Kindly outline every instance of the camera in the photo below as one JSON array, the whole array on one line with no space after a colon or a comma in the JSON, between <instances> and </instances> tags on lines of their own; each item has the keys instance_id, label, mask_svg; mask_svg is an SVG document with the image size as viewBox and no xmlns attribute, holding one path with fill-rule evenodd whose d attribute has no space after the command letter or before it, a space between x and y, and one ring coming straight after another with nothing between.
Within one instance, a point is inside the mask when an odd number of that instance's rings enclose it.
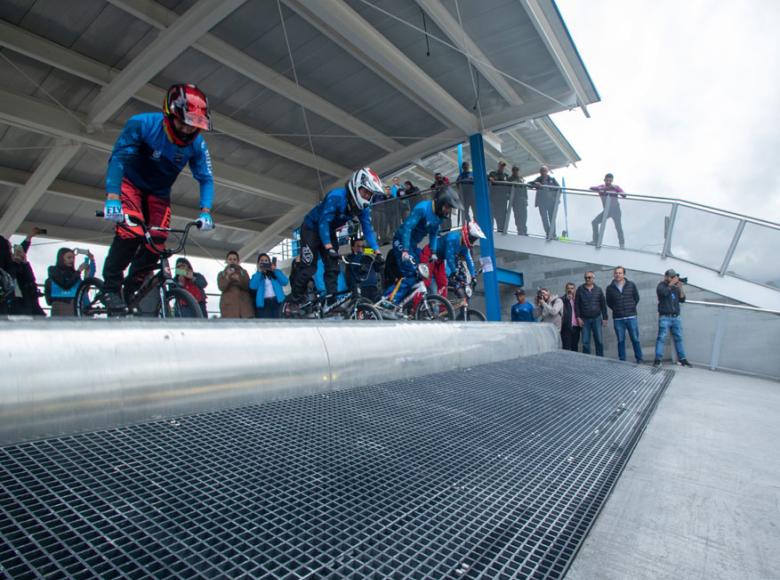
<instances>
[{"instance_id":1,"label":"camera","mask_svg":"<svg viewBox=\"0 0 780 580\"><path fill-rule=\"evenodd\" d=\"M89 254L89 250L81 248L74 248L72 252L76 255L82 254L80 255L87 255Z\"/></svg>"},{"instance_id":2,"label":"camera","mask_svg":"<svg viewBox=\"0 0 780 580\"><path fill-rule=\"evenodd\" d=\"M688 284L688 277L682 277L678 276L679 281L683 283L684 284Z\"/></svg>"}]
</instances>

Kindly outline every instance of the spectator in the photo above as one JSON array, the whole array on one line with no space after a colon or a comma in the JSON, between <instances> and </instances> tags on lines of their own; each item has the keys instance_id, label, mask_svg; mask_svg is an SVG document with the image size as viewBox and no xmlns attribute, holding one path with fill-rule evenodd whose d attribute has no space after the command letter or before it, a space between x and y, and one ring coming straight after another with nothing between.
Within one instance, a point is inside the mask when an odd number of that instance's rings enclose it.
<instances>
[{"instance_id":1,"label":"spectator","mask_svg":"<svg viewBox=\"0 0 780 580\"><path fill-rule=\"evenodd\" d=\"M249 274L240 264L239 254L235 251L227 252L225 269L219 273L217 279L218 287L221 292L220 303L220 314L222 318L254 318L255 314L252 296L249 287Z\"/></svg>"},{"instance_id":2,"label":"spectator","mask_svg":"<svg viewBox=\"0 0 780 580\"><path fill-rule=\"evenodd\" d=\"M617 185L613 184L613 174L607 173L604 179L604 184L590 187L590 190L598 192L603 206L604 210L595 217L592 222L593 241L588 243L595 246L598 242L599 229L605 213L607 212L607 219L612 219L615 225L620 248L624 248L625 243L621 220L622 216L618 200L618 196L626 197L624 191ZM609 200L609 208L606 207Z\"/></svg>"},{"instance_id":3,"label":"spectator","mask_svg":"<svg viewBox=\"0 0 780 580\"><path fill-rule=\"evenodd\" d=\"M627 330L633 347L636 363L641 364L643 360L642 349L640 344L637 314L637 305L640 299L639 293L636 285L625 277L625 270L621 265L613 270L613 280L606 289L606 301L608 306L612 311L613 323L617 339L618 355L621 361L626 361L625 334Z\"/></svg>"},{"instance_id":4,"label":"spectator","mask_svg":"<svg viewBox=\"0 0 780 580\"><path fill-rule=\"evenodd\" d=\"M561 336L563 349L577 352L578 350L581 329L576 316L575 299L576 285L572 282L567 282L565 286L565 296L563 299L563 308L562 317Z\"/></svg>"},{"instance_id":5,"label":"spectator","mask_svg":"<svg viewBox=\"0 0 780 580\"><path fill-rule=\"evenodd\" d=\"M529 183L529 187L536 190L535 203L535 207L539 208L542 223L547 239L556 239L554 217L554 211L558 192L560 187L556 179L549 175L549 168L544 165L540 167L540 175L535 179Z\"/></svg>"},{"instance_id":6,"label":"spectator","mask_svg":"<svg viewBox=\"0 0 780 580\"><path fill-rule=\"evenodd\" d=\"M34 227L29 235L22 241L21 245L14 245L12 250L10 242L0 236L0 267L13 281L13 294L5 298L5 302L0 308L0 312L12 315L25 315L46 316L41 308L38 299L38 291L35 276L26 254L30 247L32 238L36 235L46 232L40 228Z\"/></svg>"},{"instance_id":7,"label":"spectator","mask_svg":"<svg viewBox=\"0 0 780 580\"><path fill-rule=\"evenodd\" d=\"M606 326L608 319L605 296L601 288L595 284L595 275L591 270L585 273L585 283L579 286L575 295L575 310L578 324L582 329L582 337L583 353L590 354L591 335L595 339L596 356L603 357L603 349L602 326Z\"/></svg>"},{"instance_id":8,"label":"spectator","mask_svg":"<svg viewBox=\"0 0 780 580\"><path fill-rule=\"evenodd\" d=\"M467 221L470 215L474 220L476 217L475 195L473 187L473 172L471 171L469 162L465 161L461 165L461 171L457 178L456 182L464 204L464 208L463 212L464 216L461 221Z\"/></svg>"},{"instance_id":9,"label":"spectator","mask_svg":"<svg viewBox=\"0 0 780 580\"><path fill-rule=\"evenodd\" d=\"M95 260L91 252L87 253L86 260L75 269L75 252L69 248L60 248L57 253L56 264L48 268L48 276L44 284L44 293L46 301L51 307L51 316L75 316L74 300L82 279L82 274L84 277L95 276Z\"/></svg>"},{"instance_id":10,"label":"spectator","mask_svg":"<svg viewBox=\"0 0 780 580\"><path fill-rule=\"evenodd\" d=\"M366 277L360 285L362 296L373 302L379 301L380 295L380 283L376 265L368 261L365 255L365 240L361 238L354 238L351 245L352 252L346 259L348 263L345 272L345 279L346 285L349 290L353 290L361 278ZM370 269L366 273L364 269L370 264Z\"/></svg>"},{"instance_id":11,"label":"spectator","mask_svg":"<svg viewBox=\"0 0 780 580\"><path fill-rule=\"evenodd\" d=\"M461 163L461 171L457 178L456 182L458 183L466 181L473 181L473 174L471 170L470 171L470 166L469 162L465 161Z\"/></svg>"},{"instance_id":12,"label":"spectator","mask_svg":"<svg viewBox=\"0 0 780 580\"><path fill-rule=\"evenodd\" d=\"M511 206L518 235L527 236L527 211L528 199L527 188L524 179L519 175L519 166L513 166L511 175L506 180L510 182L520 184L512 186L512 191L513 195L510 194Z\"/></svg>"},{"instance_id":13,"label":"spectator","mask_svg":"<svg viewBox=\"0 0 780 580\"><path fill-rule=\"evenodd\" d=\"M526 302L526 293L524 289L520 288L515 291L517 303L511 307L511 321L516 322L535 322L534 313L534 306Z\"/></svg>"},{"instance_id":14,"label":"spectator","mask_svg":"<svg viewBox=\"0 0 780 580\"><path fill-rule=\"evenodd\" d=\"M412 182L407 180L404 183L403 191L399 192L399 197L406 197L414 195L420 193L420 189L418 187L414 186Z\"/></svg>"},{"instance_id":15,"label":"spectator","mask_svg":"<svg viewBox=\"0 0 780 580\"><path fill-rule=\"evenodd\" d=\"M400 178L396 176L392 178L392 185L390 188L390 194L392 198L397 198L402 190L403 192L403 187L400 182Z\"/></svg>"},{"instance_id":16,"label":"spectator","mask_svg":"<svg viewBox=\"0 0 780 580\"><path fill-rule=\"evenodd\" d=\"M488 179L490 187L490 195L492 212L496 223L496 227L497 231L502 232L504 228L506 220L509 195L510 190L506 186L500 185L496 185L497 182L504 182L508 181L508 175L505 171L506 167L506 162L500 159L496 170L492 171L488 174Z\"/></svg>"},{"instance_id":17,"label":"spectator","mask_svg":"<svg viewBox=\"0 0 780 580\"><path fill-rule=\"evenodd\" d=\"M547 288L542 288L537 292L536 303L536 307L533 314L542 322L551 323L555 325L560 333L562 325L562 321L563 301L557 295L551 294Z\"/></svg>"},{"instance_id":18,"label":"spectator","mask_svg":"<svg viewBox=\"0 0 780 580\"><path fill-rule=\"evenodd\" d=\"M692 366L686 357L684 349L681 319L680 303L685 302L685 293L683 287L683 282L675 270L669 268L665 273L663 281L658 284L657 289L659 320L659 327L655 351L654 367L660 367L666 338L670 330L672 334L678 359L681 365L687 367Z\"/></svg>"},{"instance_id":19,"label":"spectator","mask_svg":"<svg viewBox=\"0 0 780 580\"><path fill-rule=\"evenodd\" d=\"M207 298L204 290L208 284L204 276L199 273L195 273L190 262L185 258L181 257L176 260L175 273L177 283L190 293L199 304L203 317L208 317L207 308ZM182 317L195 317L195 313L190 311L190 307L184 304L179 304Z\"/></svg>"},{"instance_id":20,"label":"spectator","mask_svg":"<svg viewBox=\"0 0 780 580\"><path fill-rule=\"evenodd\" d=\"M437 192L445 187L450 184L449 178L445 177L442 173L438 172L434 174L434 182L431 184L430 189Z\"/></svg>"},{"instance_id":21,"label":"spectator","mask_svg":"<svg viewBox=\"0 0 780 580\"><path fill-rule=\"evenodd\" d=\"M275 319L280 317L280 306L285 298L283 287L289 283L288 278L281 271L276 268L276 262L271 260L266 253L258 255L257 270L250 281L250 288L256 291L255 310L256 318L267 319Z\"/></svg>"}]
</instances>

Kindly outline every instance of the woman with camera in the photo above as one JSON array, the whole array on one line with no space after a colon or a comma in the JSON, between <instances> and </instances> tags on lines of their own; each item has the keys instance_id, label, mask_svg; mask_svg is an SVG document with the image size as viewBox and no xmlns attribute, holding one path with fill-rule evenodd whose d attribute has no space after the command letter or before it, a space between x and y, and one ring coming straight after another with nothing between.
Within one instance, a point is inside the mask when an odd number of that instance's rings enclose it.
<instances>
[{"instance_id":1,"label":"woman with camera","mask_svg":"<svg viewBox=\"0 0 780 580\"><path fill-rule=\"evenodd\" d=\"M257 271L250 280L249 288L256 292L255 307L256 318L262 318L271 319L280 317L280 306L285 297L283 287L288 285L289 281L282 271L276 269L276 258L272 261L267 254L263 253L258 256Z\"/></svg>"},{"instance_id":2,"label":"woman with camera","mask_svg":"<svg viewBox=\"0 0 780 580\"><path fill-rule=\"evenodd\" d=\"M220 313L222 318L255 318L255 312L252 294L249 287L250 277L247 271L241 267L239 255L236 251L229 251L226 257L226 268L218 274L217 281L219 289L222 293L220 299Z\"/></svg>"}]
</instances>

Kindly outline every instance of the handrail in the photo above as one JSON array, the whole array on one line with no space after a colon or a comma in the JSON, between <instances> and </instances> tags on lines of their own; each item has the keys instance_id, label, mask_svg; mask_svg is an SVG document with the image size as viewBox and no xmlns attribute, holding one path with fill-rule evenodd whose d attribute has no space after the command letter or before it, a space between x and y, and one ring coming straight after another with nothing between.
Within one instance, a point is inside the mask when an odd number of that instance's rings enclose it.
<instances>
[{"instance_id":1,"label":"handrail","mask_svg":"<svg viewBox=\"0 0 780 580\"><path fill-rule=\"evenodd\" d=\"M745 305L741 305L725 303L691 300L686 300L685 304L694 304L714 307L729 308L739 310L753 311L770 314L780 315L780 311L776 310L762 308Z\"/></svg>"},{"instance_id":2,"label":"handrail","mask_svg":"<svg viewBox=\"0 0 780 580\"><path fill-rule=\"evenodd\" d=\"M676 203L696 209L700 209L737 219L743 219L780 230L780 223L775 222L727 210L721 209L703 204L679 198L645 195L647 194L636 194L628 192L624 192L629 199L659 203ZM568 187L543 186L549 189L560 189L566 193L595 197L601 196L596 192L588 189L583 189ZM495 181L494 184L512 186L529 185L529 183L521 184L517 182L499 181ZM473 183L470 180L461 183Z\"/></svg>"}]
</instances>

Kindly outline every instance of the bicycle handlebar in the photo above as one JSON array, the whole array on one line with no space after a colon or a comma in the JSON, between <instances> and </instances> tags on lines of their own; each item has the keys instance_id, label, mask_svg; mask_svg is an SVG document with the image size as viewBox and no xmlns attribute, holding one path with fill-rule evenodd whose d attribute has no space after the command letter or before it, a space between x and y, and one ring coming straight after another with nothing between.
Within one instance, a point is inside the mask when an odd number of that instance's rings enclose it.
<instances>
[{"instance_id":1,"label":"bicycle handlebar","mask_svg":"<svg viewBox=\"0 0 780 580\"><path fill-rule=\"evenodd\" d=\"M136 226L140 227L151 246L161 254L166 253L169 255L177 254L183 250L185 245L191 228L196 226L199 230L202 226L202 221L198 220L187 223L184 229L167 228L156 226L150 227L142 222L135 222L126 214L122 214L123 221L116 224L125 228ZM174 233L182 234L179 244L175 249L169 250L163 246L161 248L155 241L151 239L150 233L155 231L159 232ZM103 211L99 210L95 212L95 216L101 218L105 216Z\"/></svg>"}]
</instances>

